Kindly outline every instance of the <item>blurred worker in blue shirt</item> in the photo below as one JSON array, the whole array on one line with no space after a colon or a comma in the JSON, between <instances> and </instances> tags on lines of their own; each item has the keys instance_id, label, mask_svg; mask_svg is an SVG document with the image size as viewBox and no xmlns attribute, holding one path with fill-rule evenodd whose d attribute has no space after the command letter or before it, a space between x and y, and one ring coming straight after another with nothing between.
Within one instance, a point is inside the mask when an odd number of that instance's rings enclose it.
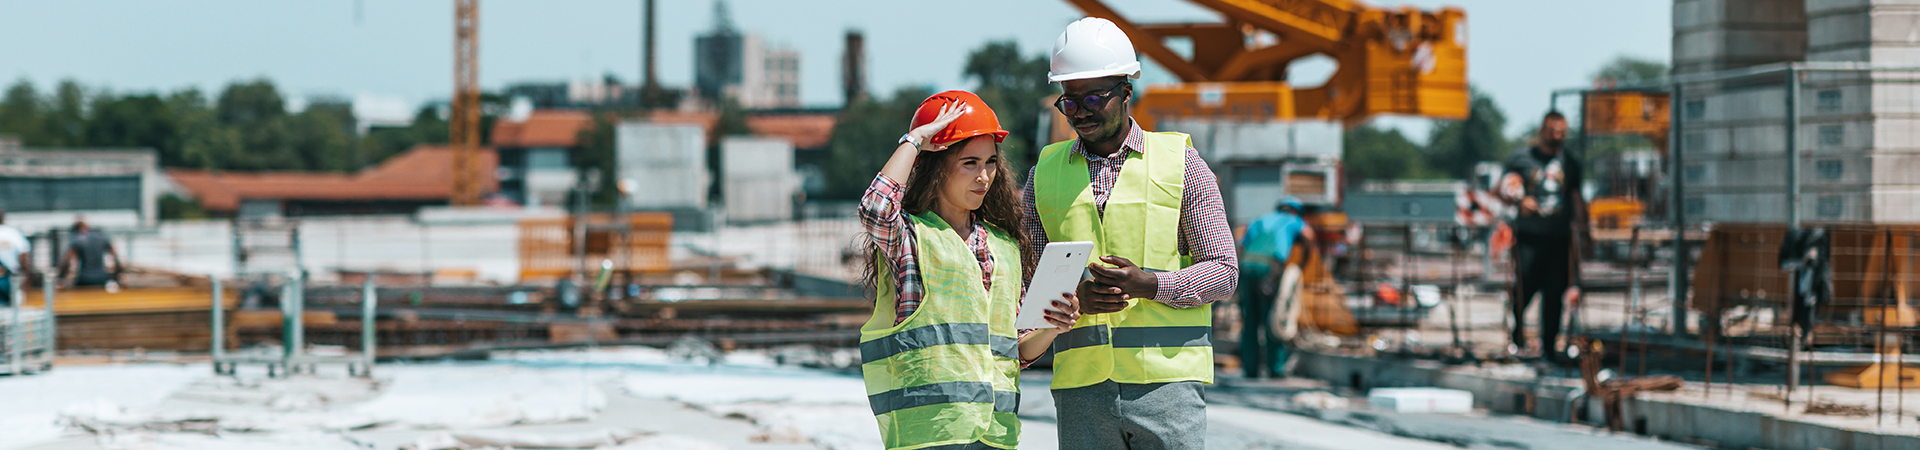
<instances>
[{"instance_id":1,"label":"blurred worker in blue shirt","mask_svg":"<svg viewBox=\"0 0 1920 450\"><path fill-rule=\"evenodd\" d=\"M1279 375L1286 356L1281 336L1269 324L1272 314L1286 314L1285 310L1275 311L1276 300L1286 293L1282 280L1296 238L1311 246L1314 240L1312 230L1301 215L1302 203L1296 198L1288 195L1280 201L1275 211L1258 218L1247 226L1240 243L1241 313L1243 324L1240 335L1239 353L1244 375L1250 378Z\"/></svg>"}]
</instances>

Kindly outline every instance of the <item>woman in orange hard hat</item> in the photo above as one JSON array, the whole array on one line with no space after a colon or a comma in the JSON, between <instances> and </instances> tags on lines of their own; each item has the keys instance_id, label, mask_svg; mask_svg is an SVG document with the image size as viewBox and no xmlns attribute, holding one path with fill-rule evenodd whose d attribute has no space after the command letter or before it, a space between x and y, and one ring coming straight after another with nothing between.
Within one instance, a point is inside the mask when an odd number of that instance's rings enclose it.
<instances>
[{"instance_id":1,"label":"woman in orange hard hat","mask_svg":"<svg viewBox=\"0 0 1920 450\"><path fill-rule=\"evenodd\" d=\"M1017 416L1019 370L1046 350L1057 333L1070 329L1079 317L1072 294L1056 300L1046 320L1056 327L1021 333L1014 327L1025 273L1022 264L1021 203L999 143L1007 136L992 110L974 93L948 90L924 100L915 113L910 127L863 197L859 214L870 238L866 280L876 300L871 319L862 327L860 344L868 397L887 449L945 446L1017 448L1020 426Z\"/></svg>"}]
</instances>

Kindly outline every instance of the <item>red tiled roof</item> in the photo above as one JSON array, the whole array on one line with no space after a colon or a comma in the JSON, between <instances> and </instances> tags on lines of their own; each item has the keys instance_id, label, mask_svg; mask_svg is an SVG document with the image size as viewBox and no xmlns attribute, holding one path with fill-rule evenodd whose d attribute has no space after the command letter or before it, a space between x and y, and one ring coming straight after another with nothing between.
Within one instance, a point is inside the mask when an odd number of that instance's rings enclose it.
<instances>
[{"instance_id":1,"label":"red tiled roof","mask_svg":"<svg viewBox=\"0 0 1920 450\"><path fill-rule=\"evenodd\" d=\"M511 121L504 119L494 124L491 142L494 147L501 148L552 147L571 147L577 145L579 133L591 128L594 122L592 117L587 112L574 110L535 110L524 121Z\"/></svg>"},{"instance_id":2,"label":"red tiled roof","mask_svg":"<svg viewBox=\"0 0 1920 450\"><path fill-rule=\"evenodd\" d=\"M747 127L756 135L785 138L790 141L795 148L809 149L826 147L838 118L829 114L770 114L747 116Z\"/></svg>"},{"instance_id":3,"label":"red tiled roof","mask_svg":"<svg viewBox=\"0 0 1920 450\"><path fill-rule=\"evenodd\" d=\"M386 200L444 200L451 196L452 172L452 151L444 145L421 145L356 174L317 172L226 172L180 169L168 169L167 175L208 211L235 211L243 199L359 201ZM478 154L483 192L497 191L497 179L492 176L497 166L497 155L488 147Z\"/></svg>"}]
</instances>

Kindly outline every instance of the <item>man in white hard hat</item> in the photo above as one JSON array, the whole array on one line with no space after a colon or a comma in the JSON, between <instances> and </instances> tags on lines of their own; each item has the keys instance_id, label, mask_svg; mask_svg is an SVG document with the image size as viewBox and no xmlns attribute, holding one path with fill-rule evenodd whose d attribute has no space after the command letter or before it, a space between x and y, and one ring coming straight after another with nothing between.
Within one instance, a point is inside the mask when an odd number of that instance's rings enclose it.
<instances>
[{"instance_id":1,"label":"man in white hard hat","mask_svg":"<svg viewBox=\"0 0 1920 450\"><path fill-rule=\"evenodd\" d=\"M1203 449L1206 421L1203 385L1213 383L1210 304L1232 297L1237 275L1236 249L1215 178L1185 134L1148 132L1138 127L1128 112L1140 66L1130 41L1112 21L1089 17L1070 24L1054 45L1049 80L1060 83L1063 94L1055 103L1079 137L1044 147L1025 187L1025 229L1030 241L1025 253L1029 268L1050 241L1093 241L1097 248L1087 267L1090 275L1077 289L1082 315L1072 330L1056 338L1052 386L1057 408L1059 439L1062 449Z\"/></svg>"}]
</instances>

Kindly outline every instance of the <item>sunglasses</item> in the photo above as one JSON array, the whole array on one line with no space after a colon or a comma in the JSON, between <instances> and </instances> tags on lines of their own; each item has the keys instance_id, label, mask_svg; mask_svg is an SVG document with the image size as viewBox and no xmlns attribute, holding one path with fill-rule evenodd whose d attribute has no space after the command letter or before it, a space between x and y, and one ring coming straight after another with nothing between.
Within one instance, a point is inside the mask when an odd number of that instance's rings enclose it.
<instances>
[{"instance_id":1,"label":"sunglasses","mask_svg":"<svg viewBox=\"0 0 1920 450\"><path fill-rule=\"evenodd\" d=\"M1104 91L1086 95L1077 101L1064 95L1057 99L1054 105L1060 112L1068 116L1076 115L1083 107L1089 111L1101 111L1105 105L1115 94L1120 87L1128 85L1130 83L1118 83Z\"/></svg>"}]
</instances>

